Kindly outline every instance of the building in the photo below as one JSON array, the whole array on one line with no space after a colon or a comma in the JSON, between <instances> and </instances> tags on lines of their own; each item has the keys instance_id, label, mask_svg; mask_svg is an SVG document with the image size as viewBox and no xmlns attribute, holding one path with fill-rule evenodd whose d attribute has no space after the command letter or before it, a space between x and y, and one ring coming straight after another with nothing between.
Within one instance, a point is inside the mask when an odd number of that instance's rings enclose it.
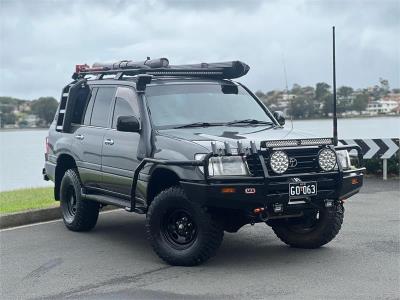
<instances>
[{"instance_id":1,"label":"building","mask_svg":"<svg viewBox=\"0 0 400 300\"><path fill-rule=\"evenodd\" d=\"M388 114L392 112L396 111L399 105L397 101L391 100L387 100L379 99L381 100L373 101L369 104L368 103L367 112L372 115L377 114Z\"/></svg>"}]
</instances>

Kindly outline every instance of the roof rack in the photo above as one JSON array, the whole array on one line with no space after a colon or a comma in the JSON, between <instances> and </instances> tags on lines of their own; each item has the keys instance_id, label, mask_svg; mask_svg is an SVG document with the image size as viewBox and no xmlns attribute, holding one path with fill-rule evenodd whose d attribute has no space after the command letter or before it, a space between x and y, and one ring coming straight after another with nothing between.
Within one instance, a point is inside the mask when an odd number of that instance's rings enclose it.
<instances>
[{"instance_id":1,"label":"roof rack","mask_svg":"<svg viewBox=\"0 0 400 300\"><path fill-rule=\"evenodd\" d=\"M115 79L120 79L125 75L132 76L144 74L155 76L169 76L200 77L209 77L223 79L233 79L246 75L250 68L245 62L237 61L233 61L213 63L207 63L180 65L169 65L169 62L167 58L152 59L148 58L145 61L135 62L129 60L125 60L114 63L108 63L104 64L100 63L96 63L91 67L86 64L82 65L76 65L76 70L72 77L74 80L83 78L87 75L97 75L97 79L102 79L104 75L109 75L116 74Z\"/></svg>"}]
</instances>

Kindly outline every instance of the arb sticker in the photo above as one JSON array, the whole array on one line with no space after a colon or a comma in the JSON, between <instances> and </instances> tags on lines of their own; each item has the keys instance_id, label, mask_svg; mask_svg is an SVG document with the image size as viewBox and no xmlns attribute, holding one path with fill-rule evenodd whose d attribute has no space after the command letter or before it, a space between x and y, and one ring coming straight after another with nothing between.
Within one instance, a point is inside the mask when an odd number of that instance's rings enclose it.
<instances>
[{"instance_id":1,"label":"arb sticker","mask_svg":"<svg viewBox=\"0 0 400 300\"><path fill-rule=\"evenodd\" d=\"M245 191L246 194L255 194L256 193L256 189L254 188L246 188Z\"/></svg>"}]
</instances>

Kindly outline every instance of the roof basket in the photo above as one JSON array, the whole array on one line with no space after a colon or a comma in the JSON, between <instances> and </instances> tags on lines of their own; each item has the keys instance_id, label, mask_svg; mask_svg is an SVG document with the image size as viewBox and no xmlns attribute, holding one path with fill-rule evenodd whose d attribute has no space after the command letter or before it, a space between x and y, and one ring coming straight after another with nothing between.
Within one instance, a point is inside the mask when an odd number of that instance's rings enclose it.
<instances>
[{"instance_id":1,"label":"roof basket","mask_svg":"<svg viewBox=\"0 0 400 300\"><path fill-rule=\"evenodd\" d=\"M104 75L111 74L116 74L116 79L120 79L124 75L134 76L135 75L145 74L155 76L166 76L203 77L208 77L224 79L231 79L243 76L249 71L250 67L246 64L240 61L235 61L212 63L206 63L182 65L169 65L169 62L167 58L152 59L148 58L148 60L136 62L128 60L125 60L113 63L95 63L91 68L87 65L76 65L76 70L72 77L74 79L83 78L87 75L98 75L99 80Z\"/></svg>"}]
</instances>

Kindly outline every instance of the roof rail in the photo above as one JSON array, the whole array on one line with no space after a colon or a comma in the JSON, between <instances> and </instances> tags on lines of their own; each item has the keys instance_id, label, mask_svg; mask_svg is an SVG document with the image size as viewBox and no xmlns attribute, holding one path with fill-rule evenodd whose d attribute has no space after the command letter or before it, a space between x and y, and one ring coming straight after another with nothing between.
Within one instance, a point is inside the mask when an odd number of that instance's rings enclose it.
<instances>
[{"instance_id":1,"label":"roof rail","mask_svg":"<svg viewBox=\"0 0 400 300\"><path fill-rule=\"evenodd\" d=\"M245 62L237 61L233 61L213 63L207 63L180 65L169 65L169 61L165 58L153 59L147 58L145 61L135 62L129 60L125 60L113 63L108 63L104 64L100 63L95 63L91 68L87 64L81 65L76 65L76 70L72 77L74 79L84 78L87 75L96 75L99 80L105 75L109 75L116 74L116 79L120 79L124 75L133 76L143 74L155 76L169 76L200 77L209 77L223 79L233 79L246 75L250 68Z\"/></svg>"}]
</instances>

